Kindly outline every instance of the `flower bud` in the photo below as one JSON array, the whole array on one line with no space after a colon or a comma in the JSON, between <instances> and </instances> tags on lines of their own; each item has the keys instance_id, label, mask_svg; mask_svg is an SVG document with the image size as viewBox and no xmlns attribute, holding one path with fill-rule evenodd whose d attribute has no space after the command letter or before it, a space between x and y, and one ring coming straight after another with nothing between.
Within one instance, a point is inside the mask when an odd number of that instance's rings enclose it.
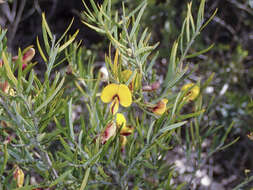
<instances>
[{"instance_id":1,"label":"flower bud","mask_svg":"<svg viewBox=\"0 0 253 190\"><path fill-rule=\"evenodd\" d=\"M181 89L183 91L188 91L185 96L184 99L187 101L185 102L194 101L192 100L196 99L200 92L200 87L197 85L193 83L187 83L189 84L185 84Z\"/></svg>"},{"instance_id":2,"label":"flower bud","mask_svg":"<svg viewBox=\"0 0 253 190\"><path fill-rule=\"evenodd\" d=\"M23 65L24 64L26 64L31 61L35 54L35 52L34 48L29 48L24 54L22 58Z\"/></svg>"},{"instance_id":3,"label":"flower bud","mask_svg":"<svg viewBox=\"0 0 253 190\"><path fill-rule=\"evenodd\" d=\"M117 128L114 122L110 122L112 123L109 123L106 127L105 131L101 134L100 139L101 137L101 144L105 144L108 140L116 134L116 130Z\"/></svg>"},{"instance_id":4,"label":"flower bud","mask_svg":"<svg viewBox=\"0 0 253 190\"><path fill-rule=\"evenodd\" d=\"M24 180L24 174L22 170L23 169L20 169L17 165L13 166L15 167L14 174L13 172L14 179L15 179L17 183L17 187L19 188L23 186Z\"/></svg>"},{"instance_id":5,"label":"flower bud","mask_svg":"<svg viewBox=\"0 0 253 190\"><path fill-rule=\"evenodd\" d=\"M107 68L103 66L103 67L100 68L99 71L102 83L103 82L107 82L109 79L109 74Z\"/></svg>"}]
</instances>

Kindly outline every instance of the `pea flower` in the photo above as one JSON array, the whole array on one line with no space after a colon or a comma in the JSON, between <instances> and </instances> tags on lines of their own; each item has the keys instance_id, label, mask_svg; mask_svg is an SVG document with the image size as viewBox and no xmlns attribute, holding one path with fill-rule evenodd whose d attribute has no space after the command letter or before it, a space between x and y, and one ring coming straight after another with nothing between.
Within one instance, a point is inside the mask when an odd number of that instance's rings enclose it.
<instances>
[{"instance_id":1,"label":"pea flower","mask_svg":"<svg viewBox=\"0 0 253 190\"><path fill-rule=\"evenodd\" d=\"M119 104L123 106L124 107L129 107L132 103L132 95L129 89L126 85L122 84L108 84L102 91L101 96L101 100L105 103L107 103L112 102L110 106L110 110L113 115L118 112Z\"/></svg>"},{"instance_id":2,"label":"pea flower","mask_svg":"<svg viewBox=\"0 0 253 190\"><path fill-rule=\"evenodd\" d=\"M24 70L27 66L28 62L30 62L34 56L35 55L35 51L34 48L30 47L32 48L30 48L23 54L22 59L22 70ZM15 57L12 57L13 62L14 61L18 60L18 56L13 56Z\"/></svg>"},{"instance_id":3,"label":"pea flower","mask_svg":"<svg viewBox=\"0 0 253 190\"><path fill-rule=\"evenodd\" d=\"M112 123L109 123L106 127L105 131L102 133L101 138L101 143L104 144L112 137L114 137L116 134L116 130L117 128L115 123L114 122L110 122Z\"/></svg>"},{"instance_id":4,"label":"pea flower","mask_svg":"<svg viewBox=\"0 0 253 190\"><path fill-rule=\"evenodd\" d=\"M185 84L181 89L183 91L188 91L185 96L184 98L186 101L187 102L195 100L197 96L198 96L200 91L200 87L197 85L193 83L187 83L189 84Z\"/></svg>"},{"instance_id":5,"label":"pea flower","mask_svg":"<svg viewBox=\"0 0 253 190\"><path fill-rule=\"evenodd\" d=\"M162 115L166 110L166 105L168 101L168 100L164 98L165 99L160 100L155 106L152 110L154 114L155 113L157 115Z\"/></svg>"},{"instance_id":6,"label":"pea flower","mask_svg":"<svg viewBox=\"0 0 253 190\"><path fill-rule=\"evenodd\" d=\"M127 136L133 133L134 129L133 127L129 126L126 125L126 120L123 114L119 113L117 113L116 116L116 124L118 128L121 127L120 134L120 135L125 136Z\"/></svg>"},{"instance_id":7,"label":"pea flower","mask_svg":"<svg viewBox=\"0 0 253 190\"><path fill-rule=\"evenodd\" d=\"M104 131L100 136L101 144L105 144L110 138L115 136L118 128L119 129L120 129L120 138L122 138L121 136L127 136L133 133L134 130L133 127L130 127L126 125L126 120L123 114L119 113L117 113L116 116L116 122L112 121L107 125Z\"/></svg>"},{"instance_id":8,"label":"pea flower","mask_svg":"<svg viewBox=\"0 0 253 190\"><path fill-rule=\"evenodd\" d=\"M15 91L11 88L10 87L9 83L6 81L2 82L0 82L0 90L1 90L5 93L11 96L14 96L15 95ZM2 67L3 63L4 62L0 60L0 69Z\"/></svg>"},{"instance_id":9,"label":"pea flower","mask_svg":"<svg viewBox=\"0 0 253 190\"><path fill-rule=\"evenodd\" d=\"M16 165L14 166L15 168L13 175L13 176L17 183L18 188L22 187L24 182L24 174L22 170L23 169L21 169Z\"/></svg>"}]
</instances>

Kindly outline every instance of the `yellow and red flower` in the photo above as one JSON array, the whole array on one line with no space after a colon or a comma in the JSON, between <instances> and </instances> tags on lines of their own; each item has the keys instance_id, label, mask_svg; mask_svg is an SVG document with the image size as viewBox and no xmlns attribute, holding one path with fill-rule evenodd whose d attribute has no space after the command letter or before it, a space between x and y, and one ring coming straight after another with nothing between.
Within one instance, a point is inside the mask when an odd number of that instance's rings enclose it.
<instances>
[{"instance_id":1,"label":"yellow and red flower","mask_svg":"<svg viewBox=\"0 0 253 190\"><path fill-rule=\"evenodd\" d=\"M185 101L186 99L186 102L192 101L196 99L200 92L200 88L197 84L191 83L187 83L189 84L185 84L181 89L183 91L187 91L185 96L184 99Z\"/></svg>"},{"instance_id":2,"label":"yellow and red flower","mask_svg":"<svg viewBox=\"0 0 253 190\"><path fill-rule=\"evenodd\" d=\"M168 101L168 100L164 98L165 99L160 100L155 106L155 107L152 108L153 113L155 113L157 115L162 115L166 110L166 105Z\"/></svg>"},{"instance_id":3,"label":"yellow and red flower","mask_svg":"<svg viewBox=\"0 0 253 190\"><path fill-rule=\"evenodd\" d=\"M23 169L20 169L17 165L13 166L15 167L15 169L13 173L13 176L17 183L17 187L19 188L23 186L24 180L24 174L22 170Z\"/></svg>"},{"instance_id":4,"label":"yellow and red flower","mask_svg":"<svg viewBox=\"0 0 253 190\"><path fill-rule=\"evenodd\" d=\"M115 119L117 121L111 121L106 127L104 131L100 136L101 144L105 144L110 138L115 136L118 128L118 131L120 128L120 132L121 148L123 148L126 144L126 138L123 137L125 137L133 133L134 129L135 128L126 125L126 120L123 114L119 113L117 113ZM123 139L123 142L122 140Z\"/></svg>"},{"instance_id":5,"label":"yellow and red flower","mask_svg":"<svg viewBox=\"0 0 253 190\"><path fill-rule=\"evenodd\" d=\"M107 103L112 102L110 108L110 110L113 115L118 112L119 104L123 106L124 107L129 107L132 103L132 95L129 89L126 85L122 84L108 84L102 91L101 96L101 100L105 103Z\"/></svg>"}]
</instances>

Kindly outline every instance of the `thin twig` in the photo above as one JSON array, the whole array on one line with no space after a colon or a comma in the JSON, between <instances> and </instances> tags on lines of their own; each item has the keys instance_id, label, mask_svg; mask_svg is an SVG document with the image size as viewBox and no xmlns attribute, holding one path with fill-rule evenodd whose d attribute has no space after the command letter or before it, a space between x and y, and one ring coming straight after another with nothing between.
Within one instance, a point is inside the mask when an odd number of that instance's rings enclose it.
<instances>
[{"instance_id":1,"label":"thin twig","mask_svg":"<svg viewBox=\"0 0 253 190\"><path fill-rule=\"evenodd\" d=\"M246 185L252 181L253 181L253 174L251 177L247 178L245 179L247 180L245 180L240 184L233 188L232 190L239 190Z\"/></svg>"},{"instance_id":2,"label":"thin twig","mask_svg":"<svg viewBox=\"0 0 253 190\"><path fill-rule=\"evenodd\" d=\"M13 23L11 23L11 27L12 26L10 31L9 32L8 41L9 47L12 47L12 43L17 31L18 27L19 24L21 19L22 15L26 2L26 0L22 0L20 6L18 10L18 12L15 18Z\"/></svg>"}]
</instances>

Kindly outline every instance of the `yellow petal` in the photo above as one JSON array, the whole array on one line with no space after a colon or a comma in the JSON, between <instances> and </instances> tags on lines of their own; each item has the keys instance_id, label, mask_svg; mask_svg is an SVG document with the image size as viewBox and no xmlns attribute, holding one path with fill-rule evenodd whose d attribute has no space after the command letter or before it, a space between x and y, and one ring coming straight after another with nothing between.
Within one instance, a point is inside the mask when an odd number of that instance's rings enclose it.
<instances>
[{"instance_id":1,"label":"yellow petal","mask_svg":"<svg viewBox=\"0 0 253 190\"><path fill-rule=\"evenodd\" d=\"M121 127L122 125L122 129L125 125L126 127L126 120L123 114L119 113L117 113L116 116L116 121L117 127Z\"/></svg>"},{"instance_id":2,"label":"yellow petal","mask_svg":"<svg viewBox=\"0 0 253 190\"><path fill-rule=\"evenodd\" d=\"M118 93L117 93L118 95L120 104L125 107L129 107L132 103L132 95L129 89L126 85L122 84L119 85Z\"/></svg>"},{"instance_id":3,"label":"yellow petal","mask_svg":"<svg viewBox=\"0 0 253 190\"><path fill-rule=\"evenodd\" d=\"M117 113L119 106L119 100L117 96L113 99L113 100L110 106L110 110L113 115Z\"/></svg>"},{"instance_id":4,"label":"yellow petal","mask_svg":"<svg viewBox=\"0 0 253 190\"><path fill-rule=\"evenodd\" d=\"M104 103L108 103L112 101L115 95L117 95L118 89L119 89L119 85L117 84L110 84L106 86L102 91L101 95L101 99Z\"/></svg>"},{"instance_id":5,"label":"yellow petal","mask_svg":"<svg viewBox=\"0 0 253 190\"><path fill-rule=\"evenodd\" d=\"M152 111L156 114L158 115L162 115L166 110L166 105L168 101L167 99L162 99L162 100L158 102L156 106L154 107Z\"/></svg>"}]
</instances>

